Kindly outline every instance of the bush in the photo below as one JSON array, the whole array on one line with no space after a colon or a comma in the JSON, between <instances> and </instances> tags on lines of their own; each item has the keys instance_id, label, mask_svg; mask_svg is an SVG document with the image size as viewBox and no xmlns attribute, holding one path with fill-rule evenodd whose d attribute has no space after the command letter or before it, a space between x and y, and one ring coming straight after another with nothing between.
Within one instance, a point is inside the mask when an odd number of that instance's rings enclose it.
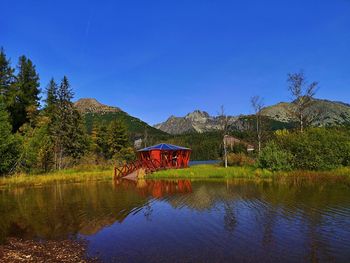
<instances>
[{"instance_id":1,"label":"bush","mask_svg":"<svg viewBox=\"0 0 350 263\"><path fill-rule=\"evenodd\" d=\"M269 169L273 171L284 170L289 170L292 168L291 163L292 159L292 155L287 151L284 150L280 148L276 142L272 141L271 140L261 152L258 159L258 166L261 168L265 168Z\"/></svg>"},{"instance_id":2,"label":"bush","mask_svg":"<svg viewBox=\"0 0 350 263\"><path fill-rule=\"evenodd\" d=\"M280 148L293 154L292 167L296 169L319 170L324 170L331 169L342 166L350 165L350 141L349 137L350 135L349 131L345 129L325 128L311 128L302 133L286 133L278 135L277 134L276 141Z\"/></svg>"},{"instance_id":3,"label":"bush","mask_svg":"<svg viewBox=\"0 0 350 263\"><path fill-rule=\"evenodd\" d=\"M253 165L255 164L255 160L251 158L243 153L229 153L227 157L228 161L228 166L238 166Z\"/></svg>"}]
</instances>

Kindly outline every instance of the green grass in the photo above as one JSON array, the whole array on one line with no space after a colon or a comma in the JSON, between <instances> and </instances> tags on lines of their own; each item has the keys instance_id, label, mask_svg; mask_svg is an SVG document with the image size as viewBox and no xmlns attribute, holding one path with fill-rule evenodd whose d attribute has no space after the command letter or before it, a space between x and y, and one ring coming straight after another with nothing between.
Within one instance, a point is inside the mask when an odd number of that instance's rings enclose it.
<instances>
[{"instance_id":1,"label":"green grass","mask_svg":"<svg viewBox=\"0 0 350 263\"><path fill-rule=\"evenodd\" d=\"M182 169L176 169L164 170L158 171L150 175L147 175L147 178L157 179L158 178L254 178L261 177L268 178L273 176L274 174L267 170L258 169L251 167L230 167L226 168L215 165L197 165L188 168Z\"/></svg>"},{"instance_id":2,"label":"green grass","mask_svg":"<svg viewBox=\"0 0 350 263\"><path fill-rule=\"evenodd\" d=\"M175 169L163 170L150 174L145 177L148 179L215 179L243 178L252 179L279 178L288 176L299 177L306 177L315 178L337 176L343 176L350 177L350 167L344 167L329 171L301 171L279 172L273 172L263 169L258 169L249 166L239 167L236 166L225 168L218 165L198 165L183 169ZM20 186L40 186L57 183L73 183L106 180L113 180L113 167L107 167L91 166L89 167L77 167L73 169L68 169L45 174L18 174L6 177L0 177L0 188L8 188Z\"/></svg>"},{"instance_id":3,"label":"green grass","mask_svg":"<svg viewBox=\"0 0 350 263\"><path fill-rule=\"evenodd\" d=\"M167 178L172 179L179 178L183 179L186 178L190 179L203 178L251 178L249 179L258 178L268 178L289 176L310 177L333 176L350 176L350 167L344 167L336 169L329 171L301 171L279 172L272 172L268 170L264 169L258 169L253 167L247 166L240 167L236 166L226 168L216 165L198 165L183 169L178 169L162 170L146 176L147 178L154 179L160 179Z\"/></svg>"},{"instance_id":4,"label":"green grass","mask_svg":"<svg viewBox=\"0 0 350 263\"><path fill-rule=\"evenodd\" d=\"M64 170L43 174L17 174L5 177L0 177L0 188L7 188L21 186L41 186L55 183L59 182L66 183L72 183L103 180L112 179L113 177L113 168L107 169L102 169L97 167L83 171L84 170L79 169L70 169Z\"/></svg>"}]
</instances>

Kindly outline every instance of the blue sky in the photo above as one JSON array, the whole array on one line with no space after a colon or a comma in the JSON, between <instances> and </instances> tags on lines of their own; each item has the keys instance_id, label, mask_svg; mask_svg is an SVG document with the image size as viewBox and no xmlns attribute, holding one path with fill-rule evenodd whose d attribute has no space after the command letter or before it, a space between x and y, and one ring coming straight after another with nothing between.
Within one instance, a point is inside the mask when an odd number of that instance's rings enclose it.
<instances>
[{"instance_id":1,"label":"blue sky","mask_svg":"<svg viewBox=\"0 0 350 263\"><path fill-rule=\"evenodd\" d=\"M228 114L252 113L249 102L251 95L263 96L267 105L290 100L286 85L287 73L303 70L310 81L316 80L321 82L317 97L350 102L350 0L282 0L208 1L204 0L118 1L47 1L1 0L0 33L0 43L13 63L17 63L18 56L24 54L33 60L40 75L42 89L46 86L51 76L60 81L63 75L67 75L75 92L75 98L93 97L106 104L120 107L127 112L152 124L162 121L171 115L181 116L195 109L205 110L214 115L219 111L220 105L224 105Z\"/></svg>"}]
</instances>

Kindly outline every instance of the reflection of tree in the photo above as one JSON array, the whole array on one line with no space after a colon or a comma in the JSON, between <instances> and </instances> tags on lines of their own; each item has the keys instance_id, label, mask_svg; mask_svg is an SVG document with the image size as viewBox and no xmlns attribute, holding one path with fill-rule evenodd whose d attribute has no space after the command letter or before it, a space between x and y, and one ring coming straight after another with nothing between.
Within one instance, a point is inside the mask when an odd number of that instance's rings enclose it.
<instances>
[{"instance_id":1,"label":"reflection of tree","mask_svg":"<svg viewBox=\"0 0 350 263\"><path fill-rule=\"evenodd\" d=\"M147 221L152 221L151 215L152 217L153 210L150 204L148 204L144 206L143 211L145 217Z\"/></svg>"},{"instance_id":2,"label":"reflection of tree","mask_svg":"<svg viewBox=\"0 0 350 263\"><path fill-rule=\"evenodd\" d=\"M226 202L224 202L224 212L225 210L224 217L224 226L227 231L233 233L237 224L237 221L232 203Z\"/></svg>"},{"instance_id":3,"label":"reflection of tree","mask_svg":"<svg viewBox=\"0 0 350 263\"><path fill-rule=\"evenodd\" d=\"M11 234L26 237L38 236L45 238L65 237L71 234L93 234L106 226L118 222L122 222L132 212L138 212L148 220L152 220L155 215L153 211L154 207L152 198L160 198L176 209L184 208L194 211L209 213L219 213L220 219L226 231L238 233L237 229L248 222L241 222L248 219L241 216L240 209L244 209L248 211L247 215L254 217L250 223L255 224L262 235L262 247L269 249L279 237L276 228L281 218L293 224L298 220L308 230L301 234L309 241L309 252L307 260L322 260L329 261L333 260L329 252L330 240L324 233L325 220L339 220L337 213L332 213L332 208L350 209L349 186L339 181L330 181L298 179L274 181L242 180L234 180L225 182L220 180L207 182L203 181L175 180L158 180L128 181L124 180L113 183L109 182L78 184L61 184L40 188L22 188L0 191L0 238Z\"/></svg>"},{"instance_id":4,"label":"reflection of tree","mask_svg":"<svg viewBox=\"0 0 350 263\"><path fill-rule=\"evenodd\" d=\"M147 199L139 195L133 190L120 189L116 190L107 183L99 183L77 184L61 184L40 188L27 188L22 191L15 190L3 191L0 200L0 207L1 217L0 232L2 239L8 235L27 236L35 236L45 238L67 237L69 235L78 233L87 234L91 234L95 233L107 225L112 224L117 221L122 222L134 208L141 207L147 203Z\"/></svg>"}]
</instances>

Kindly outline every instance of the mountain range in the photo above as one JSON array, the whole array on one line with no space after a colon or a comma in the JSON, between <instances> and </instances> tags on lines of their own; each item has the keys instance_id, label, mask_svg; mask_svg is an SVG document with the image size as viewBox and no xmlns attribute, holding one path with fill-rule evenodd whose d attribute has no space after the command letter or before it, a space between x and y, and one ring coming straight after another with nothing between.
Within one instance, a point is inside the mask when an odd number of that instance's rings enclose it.
<instances>
[{"instance_id":1,"label":"mountain range","mask_svg":"<svg viewBox=\"0 0 350 263\"><path fill-rule=\"evenodd\" d=\"M166 121L155 125L154 127L170 134L181 134L193 132L197 132L201 133L218 130L220 127L220 116L211 116L205 111L196 110L183 117L170 116ZM310 112L318 114L313 117L312 125L317 126L347 125L350 124L350 105L346 103L319 99L313 99L313 102L310 108ZM295 103L282 102L277 104L263 108L261 112L263 116L266 116L270 121L270 125L272 129L287 128L291 126L295 121L291 116L290 112L295 108ZM241 115L237 116L228 116L229 125L231 129L240 130L245 130L247 123L247 119L252 118L252 115Z\"/></svg>"},{"instance_id":2,"label":"mountain range","mask_svg":"<svg viewBox=\"0 0 350 263\"><path fill-rule=\"evenodd\" d=\"M94 122L103 122L107 123L114 119L122 120L126 125L130 134L133 139L144 137L146 132L148 136L159 138L164 138L170 134L175 135L196 132L201 133L206 132L215 131L220 129L220 116L210 116L206 111L196 110L183 117L179 117L171 116L164 122L157 124L153 127L138 118L132 116L117 107L105 105L92 98L81 98L74 104L78 111L84 116L88 131L91 131ZM334 101L319 99L314 99L309 111L318 113L313 119L312 125L317 126L350 125L350 104ZM269 125L271 129L289 128L296 122L291 118L290 113L295 106L294 102L289 103L282 102L277 104L263 108L261 113L269 119ZM238 116L228 116L228 123L231 129L242 131L246 129L249 121L252 120L253 115L240 115Z\"/></svg>"}]
</instances>

